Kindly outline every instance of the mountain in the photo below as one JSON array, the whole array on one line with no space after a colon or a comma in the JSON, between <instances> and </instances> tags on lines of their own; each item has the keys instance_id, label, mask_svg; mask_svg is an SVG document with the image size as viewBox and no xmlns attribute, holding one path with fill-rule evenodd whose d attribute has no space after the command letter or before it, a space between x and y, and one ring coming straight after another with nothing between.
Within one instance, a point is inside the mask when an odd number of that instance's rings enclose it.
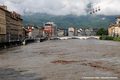
<instances>
[{"instance_id":1,"label":"mountain","mask_svg":"<svg viewBox=\"0 0 120 80\"><path fill-rule=\"evenodd\" d=\"M25 15L21 17L23 17L23 21L24 25L28 24L32 24L36 25L41 26L45 23L50 21L55 22L55 25L56 23L58 27L62 27L67 28L71 26L78 27L76 28L83 27L81 28L87 27L85 28L90 27L92 27L97 28L95 27L99 28L104 27L102 28L107 28L110 23L114 23L115 21L115 17L117 16L112 16L96 15L97 16L93 15L79 16L73 15L57 16L53 15L45 14L36 13L31 15Z\"/></svg>"}]
</instances>

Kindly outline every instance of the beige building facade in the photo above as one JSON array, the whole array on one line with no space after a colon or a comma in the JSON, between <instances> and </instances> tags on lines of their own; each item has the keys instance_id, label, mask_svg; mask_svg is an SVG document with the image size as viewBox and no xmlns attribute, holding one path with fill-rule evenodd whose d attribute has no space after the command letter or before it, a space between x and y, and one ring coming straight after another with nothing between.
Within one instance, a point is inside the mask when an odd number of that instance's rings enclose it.
<instances>
[{"instance_id":1,"label":"beige building facade","mask_svg":"<svg viewBox=\"0 0 120 80\"><path fill-rule=\"evenodd\" d=\"M5 10L4 9L0 7L0 42L4 41L5 40L6 30L6 21Z\"/></svg>"},{"instance_id":2,"label":"beige building facade","mask_svg":"<svg viewBox=\"0 0 120 80\"><path fill-rule=\"evenodd\" d=\"M120 17L117 17L116 23L115 24L111 24L108 29L108 33L110 37L111 36L116 37L114 36L119 37L120 37Z\"/></svg>"}]
</instances>

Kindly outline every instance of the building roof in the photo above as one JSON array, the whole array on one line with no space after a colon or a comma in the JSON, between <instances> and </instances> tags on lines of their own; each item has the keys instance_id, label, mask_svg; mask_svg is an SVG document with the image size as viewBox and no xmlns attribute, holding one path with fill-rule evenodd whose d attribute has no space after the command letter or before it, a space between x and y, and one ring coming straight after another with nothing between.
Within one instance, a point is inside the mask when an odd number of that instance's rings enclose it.
<instances>
[{"instance_id":1,"label":"building roof","mask_svg":"<svg viewBox=\"0 0 120 80\"><path fill-rule=\"evenodd\" d=\"M21 15L15 12L16 11L10 12L11 11L7 10L7 6L3 5L0 5L0 9L6 12L11 14L12 17L14 17L18 18L22 20Z\"/></svg>"},{"instance_id":2,"label":"building roof","mask_svg":"<svg viewBox=\"0 0 120 80\"><path fill-rule=\"evenodd\" d=\"M109 28L114 27L120 27L120 24L110 24Z\"/></svg>"},{"instance_id":3,"label":"building roof","mask_svg":"<svg viewBox=\"0 0 120 80\"><path fill-rule=\"evenodd\" d=\"M116 17L120 19L120 16Z\"/></svg>"},{"instance_id":4,"label":"building roof","mask_svg":"<svg viewBox=\"0 0 120 80\"><path fill-rule=\"evenodd\" d=\"M7 10L7 6L1 5L0 4L0 9L7 12L11 12ZM5 9L5 7L6 7L6 8Z\"/></svg>"}]
</instances>

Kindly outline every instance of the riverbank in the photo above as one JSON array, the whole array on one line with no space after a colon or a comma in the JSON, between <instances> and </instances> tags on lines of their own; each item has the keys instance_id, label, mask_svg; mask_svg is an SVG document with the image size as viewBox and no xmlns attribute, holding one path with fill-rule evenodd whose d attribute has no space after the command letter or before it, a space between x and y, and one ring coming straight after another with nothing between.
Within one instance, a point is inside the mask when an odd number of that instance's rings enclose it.
<instances>
[{"instance_id":1,"label":"riverbank","mask_svg":"<svg viewBox=\"0 0 120 80\"><path fill-rule=\"evenodd\" d=\"M119 41L120 43L120 37L114 37L106 35L104 35L100 37L100 40L108 40L115 41Z\"/></svg>"}]
</instances>

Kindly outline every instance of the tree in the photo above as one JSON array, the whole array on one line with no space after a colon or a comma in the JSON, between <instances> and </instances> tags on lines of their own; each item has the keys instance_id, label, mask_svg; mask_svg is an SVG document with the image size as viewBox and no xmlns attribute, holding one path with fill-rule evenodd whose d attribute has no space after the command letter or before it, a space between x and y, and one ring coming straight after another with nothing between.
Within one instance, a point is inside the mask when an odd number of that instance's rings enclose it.
<instances>
[{"instance_id":1,"label":"tree","mask_svg":"<svg viewBox=\"0 0 120 80\"><path fill-rule=\"evenodd\" d=\"M103 28L101 28L97 31L97 35L108 35L108 31Z\"/></svg>"}]
</instances>

